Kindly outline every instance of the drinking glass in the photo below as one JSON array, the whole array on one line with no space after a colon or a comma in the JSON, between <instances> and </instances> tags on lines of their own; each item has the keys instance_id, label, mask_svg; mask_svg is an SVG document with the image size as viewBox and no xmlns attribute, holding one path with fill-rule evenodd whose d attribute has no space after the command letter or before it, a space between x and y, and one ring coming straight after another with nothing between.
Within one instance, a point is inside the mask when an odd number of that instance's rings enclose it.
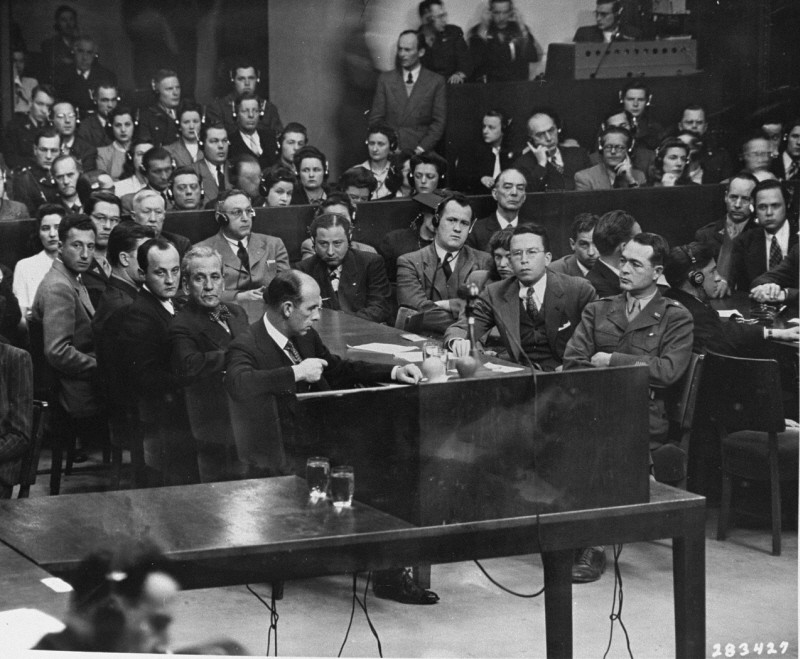
<instances>
[{"instance_id":1,"label":"drinking glass","mask_svg":"<svg viewBox=\"0 0 800 659\"><path fill-rule=\"evenodd\" d=\"M329 487L331 499L335 508L351 507L354 491L354 471L352 466L345 465L336 467L331 470Z\"/></svg>"},{"instance_id":2,"label":"drinking glass","mask_svg":"<svg viewBox=\"0 0 800 659\"><path fill-rule=\"evenodd\" d=\"M329 483L330 463L328 457L314 456L307 459L306 468L306 478L310 496L314 499L318 499L325 498Z\"/></svg>"}]
</instances>

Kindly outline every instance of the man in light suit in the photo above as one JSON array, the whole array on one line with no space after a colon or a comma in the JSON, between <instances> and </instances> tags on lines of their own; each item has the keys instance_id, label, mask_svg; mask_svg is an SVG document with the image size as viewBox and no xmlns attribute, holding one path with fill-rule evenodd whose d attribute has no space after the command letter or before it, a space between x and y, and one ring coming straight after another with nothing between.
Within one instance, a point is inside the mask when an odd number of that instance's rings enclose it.
<instances>
[{"instance_id":1,"label":"man in light suit","mask_svg":"<svg viewBox=\"0 0 800 659\"><path fill-rule=\"evenodd\" d=\"M233 189L224 193L217 200L215 217L220 226L218 233L196 245L215 249L222 257L225 288L221 293L221 300L226 303L247 300L261 300L264 288L274 278L276 274L290 269L288 255L282 239L252 232L252 223L255 213L248 195L241 190Z\"/></svg>"},{"instance_id":2,"label":"man in light suit","mask_svg":"<svg viewBox=\"0 0 800 659\"><path fill-rule=\"evenodd\" d=\"M630 131L621 127L609 126L601 134L599 140L601 162L596 165L579 171L575 173L575 190L604 190L639 187L645 183L645 174L639 170L633 167L629 152L631 146L632 138Z\"/></svg>"},{"instance_id":3,"label":"man in light suit","mask_svg":"<svg viewBox=\"0 0 800 659\"><path fill-rule=\"evenodd\" d=\"M184 292L188 295L188 304L171 320L169 332L171 346L173 374L183 386L186 408L197 452L200 477L202 482L232 479L243 476L243 466L238 462L223 381L226 351L231 341L248 330L247 313L239 305L222 303L221 296L224 286L222 256L211 247L195 246L182 258L181 269Z\"/></svg>"},{"instance_id":4,"label":"man in light suit","mask_svg":"<svg viewBox=\"0 0 800 659\"><path fill-rule=\"evenodd\" d=\"M397 45L397 58L400 68L380 75L369 118L370 124L386 122L397 130L399 149L409 153L422 153L433 149L443 136L446 116L445 78L420 66L420 58L425 54L425 37L411 29L400 33Z\"/></svg>"},{"instance_id":5,"label":"man in light suit","mask_svg":"<svg viewBox=\"0 0 800 659\"><path fill-rule=\"evenodd\" d=\"M466 239L473 225L473 211L467 198L459 193L451 193L440 202L433 219L433 225L436 233L432 244L414 252L400 256L397 262L397 290L398 304L424 313L423 328L429 331L444 332L459 316L464 302L458 298L458 290L465 284L471 272L490 269L492 257L487 253L476 250L465 245Z\"/></svg>"},{"instance_id":6,"label":"man in light suit","mask_svg":"<svg viewBox=\"0 0 800 659\"><path fill-rule=\"evenodd\" d=\"M375 253L369 253L351 248L352 225L345 216L334 213L324 213L314 219L310 228L315 254L298 263L297 269L313 277L319 286L323 297L323 307L343 311L379 323L389 322L391 290L382 257Z\"/></svg>"},{"instance_id":7,"label":"man in light suit","mask_svg":"<svg viewBox=\"0 0 800 659\"><path fill-rule=\"evenodd\" d=\"M0 336L0 499L11 498L13 486L19 482L23 454L27 451L32 441L33 391L33 368L30 354L23 350L9 345Z\"/></svg>"},{"instance_id":8,"label":"man in light suit","mask_svg":"<svg viewBox=\"0 0 800 659\"><path fill-rule=\"evenodd\" d=\"M100 404L94 388L97 366L91 320L95 311L86 288L81 281L81 276L91 265L95 243L95 226L87 215L71 215L64 218L59 226L59 254L37 290L31 313L31 322L42 326L44 358L53 370L58 383L58 399L65 411L73 418L89 418L99 413Z\"/></svg>"},{"instance_id":9,"label":"man in light suit","mask_svg":"<svg viewBox=\"0 0 800 659\"><path fill-rule=\"evenodd\" d=\"M514 162L514 166L524 172L527 181L529 192L571 190L575 189L574 173L591 166L589 155L583 147L559 146L560 120L556 112L548 108L538 108L532 112L527 122L528 142L520 157Z\"/></svg>"},{"instance_id":10,"label":"man in light suit","mask_svg":"<svg viewBox=\"0 0 800 659\"><path fill-rule=\"evenodd\" d=\"M579 213L572 224L569 242L573 252L553 262L548 266L551 271L576 277L587 277L589 272L594 266L600 256L595 245L593 236L598 220L597 216L590 213Z\"/></svg>"},{"instance_id":11,"label":"man in light suit","mask_svg":"<svg viewBox=\"0 0 800 659\"><path fill-rule=\"evenodd\" d=\"M566 345L580 321L583 307L596 298L594 290L585 280L564 275L547 270L551 257L547 230L538 225L524 224L514 228L510 244L509 258L514 277L489 284L474 304L475 336L482 337L494 327L498 328L508 356L515 361L548 371L556 370L561 364ZM456 355L467 355L471 347L467 335L467 317L465 315L445 332L445 340Z\"/></svg>"},{"instance_id":12,"label":"man in light suit","mask_svg":"<svg viewBox=\"0 0 800 659\"><path fill-rule=\"evenodd\" d=\"M216 124L205 127L202 134L203 148L203 159L193 165L202 178L203 188L208 204L212 204L223 191L230 189L228 157L229 149L229 140L227 131L222 124Z\"/></svg>"}]
</instances>

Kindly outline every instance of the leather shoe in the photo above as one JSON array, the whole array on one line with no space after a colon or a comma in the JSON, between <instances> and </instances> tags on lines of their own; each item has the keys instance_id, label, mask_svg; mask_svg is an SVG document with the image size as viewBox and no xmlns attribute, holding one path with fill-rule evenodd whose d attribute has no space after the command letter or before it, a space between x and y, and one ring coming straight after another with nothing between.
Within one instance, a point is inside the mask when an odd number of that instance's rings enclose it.
<instances>
[{"instance_id":1,"label":"leather shoe","mask_svg":"<svg viewBox=\"0 0 800 659\"><path fill-rule=\"evenodd\" d=\"M377 578L381 580L373 583L373 591L376 597L384 599L391 599L405 604L426 605L434 604L439 601L439 597L435 592L422 588L415 583L407 570L390 570L379 572Z\"/></svg>"},{"instance_id":2,"label":"leather shoe","mask_svg":"<svg viewBox=\"0 0 800 659\"><path fill-rule=\"evenodd\" d=\"M578 551L572 568L572 579L573 583L587 583L599 580L605 569L606 563L606 559L605 552L603 547L590 547Z\"/></svg>"}]
</instances>

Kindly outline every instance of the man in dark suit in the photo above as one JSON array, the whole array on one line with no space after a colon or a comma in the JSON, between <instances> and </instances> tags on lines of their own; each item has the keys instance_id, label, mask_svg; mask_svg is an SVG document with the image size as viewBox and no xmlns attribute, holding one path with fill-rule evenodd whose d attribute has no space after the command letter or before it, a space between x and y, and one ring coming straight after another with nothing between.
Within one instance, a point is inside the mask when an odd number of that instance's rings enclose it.
<instances>
[{"instance_id":1,"label":"man in dark suit","mask_svg":"<svg viewBox=\"0 0 800 659\"><path fill-rule=\"evenodd\" d=\"M708 130L708 123L705 110L701 105L692 104L684 108L681 119L678 123L678 130L690 133L694 138L691 145L693 149L691 156L693 168L690 168L690 177L696 184L708 184L719 183L729 178L734 170L731 158L727 150L714 144Z\"/></svg>"},{"instance_id":2,"label":"man in dark suit","mask_svg":"<svg viewBox=\"0 0 800 659\"><path fill-rule=\"evenodd\" d=\"M598 219L595 215L588 213L579 213L572 223L569 244L574 252L550 263L549 267L550 271L577 277L587 277L589 272L600 257L594 242L594 232Z\"/></svg>"},{"instance_id":3,"label":"man in dark suit","mask_svg":"<svg viewBox=\"0 0 800 659\"><path fill-rule=\"evenodd\" d=\"M163 231L163 226L166 215L163 197L157 192L149 188L144 188L133 195L133 208L132 219L138 224L152 228L155 232L157 237L162 237L171 242L177 249L180 256L186 253L191 246L189 239L179 234Z\"/></svg>"},{"instance_id":4,"label":"man in dark suit","mask_svg":"<svg viewBox=\"0 0 800 659\"><path fill-rule=\"evenodd\" d=\"M476 249L487 252L490 239L495 232L507 228L515 228L518 224L520 210L525 201L527 183L524 172L514 167L505 170L500 173L491 191L492 197L497 201L497 207L495 213L476 221L467 239L467 245Z\"/></svg>"},{"instance_id":5,"label":"man in dark suit","mask_svg":"<svg viewBox=\"0 0 800 659\"><path fill-rule=\"evenodd\" d=\"M107 257L108 244L111 232L119 224L121 217L121 202L112 192L100 191L92 193L86 203L85 209L94 224L96 233L95 249L90 267L83 276L84 283L88 291L93 304L96 309L101 296L108 284L112 271L112 267Z\"/></svg>"},{"instance_id":6,"label":"man in dark suit","mask_svg":"<svg viewBox=\"0 0 800 659\"><path fill-rule=\"evenodd\" d=\"M370 124L386 122L397 130L399 149L409 153L422 153L433 149L443 136L446 114L445 78L420 66L420 58L425 54L425 41L423 36L412 30L406 30L400 34L397 45L397 59L401 68L380 74L369 118Z\"/></svg>"},{"instance_id":7,"label":"man in dark suit","mask_svg":"<svg viewBox=\"0 0 800 659\"><path fill-rule=\"evenodd\" d=\"M752 193L758 182L754 176L746 172L741 172L729 179L725 193L726 215L720 220L707 224L696 231L695 240L710 247L720 276L716 298L728 295L734 240L742 233L756 226L752 216L754 210Z\"/></svg>"},{"instance_id":8,"label":"man in dark suit","mask_svg":"<svg viewBox=\"0 0 800 659\"><path fill-rule=\"evenodd\" d=\"M423 0L419 5L418 10L422 24L420 31L426 39L426 49L422 59L423 65L428 69L443 76L449 84L461 84L471 77L473 67L470 53L461 28L447 23L447 14L442 0Z\"/></svg>"},{"instance_id":9,"label":"man in dark suit","mask_svg":"<svg viewBox=\"0 0 800 659\"><path fill-rule=\"evenodd\" d=\"M135 137L152 143L155 147L160 147L170 144L179 138L179 132L178 111L181 104L181 84L176 72L169 69L159 69L152 79L151 84L156 96L155 101L151 106L143 108L140 112Z\"/></svg>"},{"instance_id":10,"label":"man in dark suit","mask_svg":"<svg viewBox=\"0 0 800 659\"><path fill-rule=\"evenodd\" d=\"M83 171L90 172L96 168L97 151L95 147L76 135L77 123L77 114L74 107L71 103L63 101L57 101L53 107L53 124L61 138L61 144L62 154L71 154L81 163Z\"/></svg>"},{"instance_id":11,"label":"man in dark suit","mask_svg":"<svg viewBox=\"0 0 800 659\"><path fill-rule=\"evenodd\" d=\"M81 121L76 132L77 136L96 148L112 144L113 138L108 122L111 113L116 107L119 100L117 87L112 82L100 80L95 85L93 91L93 103L94 111L90 110L86 115L81 117Z\"/></svg>"},{"instance_id":12,"label":"man in dark suit","mask_svg":"<svg viewBox=\"0 0 800 659\"><path fill-rule=\"evenodd\" d=\"M514 228L510 244L509 259L515 277L489 284L474 305L475 337L482 337L494 327L498 328L508 356L514 361L552 372L561 365L566 344L580 321L583 308L596 297L594 290L584 279L571 277L547 270L551 257L547 230L538 225L524 224ZM467 355L471 347L467 337L467 316L463 317L446 331L445 338L456 355Z\"/></svg>"},{"instance_id":13,"label":"man in dark suit","mask_svg":"<svg viewBox=\"0 0 800 659\"><path fill-rule=\"evenodd\" d=\"M575 173L591 166L588 153L580 146L559 147L560 120L553 109L542 108L533 110L527 123L528 142L520 157L513 164L524 173L528 183L528 191L533 192L568 190L575 190Z\"/></svg>"},{"instance_id":14,"label":"man in dark suit","mask_svg":"<svg viewBox=\"0 0 800 659\"><path fill-rule=\"evenodd\" d=\"M785 145L784 149L777 158L773 160L772 172L780 179L786 181L794 181L800 179L800 117L786 124L786 132Z\"/></svg>"},{"instance_id":15,"label":"man in dark suit","mask_svg":"<svg viewBox=\"0 0 800 659\"><path fill-rule=\"evenodd\" d=\"M319 286L323 300L323 307L343 311L379 323L387 323L390 319L390 304L391 290L383 261L379 255L351 249L352 224L345 216L334 213L324 213L314 219L309 230L314 244L315 255L305 259L297 265L297 269L313 277Z\"/></svg>"},{"instance_id":16,"label":"man in dark suit","mask_svg":"<svg viewBox=\"0 0 800 659\"><path fill-rule=\"evenodd\" d=\"M171 370L171 354L168 331L169 325L176 312L174 301L178 292L180 277L180 261L177 248L162 236L145 242L137 249L137 262L144 275L144 284L131 305L127 307L119 345L129 376L138 410L138 419L143 439L145 464L160 474L157 480L166 485L196 483L199 479L195 449L181 387Z\"/></svg>"},{"instance_id":17,"label":"man in dark suit","mask_svg":"<svg viewBox=\"0 0 800 659\"><path fill-rule=\"evenodd\" d=\"M222 257L215 249L203 246L195 246L184 256L181 266L184 291L188 296L188 303L171 321L169 331L172 354L172 373L183 387L184 399L197 453L201 482L211 482L242 477L245 467L238 461L223 382L226 352L230 341L248 331L247 313L239 305L222 303L221 296L224 286Z\"/></svg>"},{"instance_id":18,"label":"man in dark suit","mask_svg":"<svg viewBox=\"0 0 800 659\"><path fill-rule=\"evenodd\" d=\"M19 482L23 454L28 450L32 441L33 392L33 369L30 353L10 345L0 336L0 499L11 498L13 486Z\"/></svg>"},{"instance_id":19,"label":"man in dark suit","mask_svg":"<svg viewBox=\"0 0 800 659\"><path fill-rule=\"evenodd\" d=\"M92 91L99 82L106 82L112 85L116 85L116 75L97 61L99 56L96 43L89 37L80 37L74 42L73 50L75 62L73 66L62 67L56 71L56 87L59 97L71 103L84 115L93 107Z\"/></svg>"},{"instance_id":20,"label":"man in dark suit","mask_svg":"<svg viewBox=\"0 0 800 659\"><path fill-rule=\"evenodd\" d=\"M599 297L606 297L616 295L621 292L619 276L619 267L622 250L625 244L634 236L641 233L641 228L634 217L622 210L614 210L601 216L593 233L593 237L599 256L593 267L586 276L589 282L595 289Z\"/></svg>"},{"instance_id":21,"label":"man in dark suit","mask_svg":"<svg viewBox=\"0 0 800 659\"><path fill-rule=\"evenodd\" d=\"M434 215L433 224L436 233L432 244L422 249L400 256L397 261L397 297L399 305L424 313L423 328L430 331L443 333L458 317L464 303L458 296L458 291L466 282L471 273L478 270L489 270L493 258L487 253L476 250L464 244L473 224L473 212L468 199L459 193L452 193L440 202Z\"/></svg>"},{"instance_id":22,"label":"man in dark suit","mask_svg":"<svg viewBox=\"0 0 800 659\"><path fill-rule=\"evenodd\" d=\"M153 147L146 152L142 159L142 167L145 177L146 184L144 188L137 188L137 193L144 189L153 191L161 197L165 210L172 210L173 203L169 196L168 191L170 180L175 168L175 162L169 151L161 147ZM125 211L129 212L133 211L133 202L136 191L121 196L122 206Z\"/></svg>"},{"instance_id":23,"label":"man in dark suit","mask_svg":"<svg viewBox=\"0 0 800 659\"><path fill-rule=\"evenodd\" d=\"M755 213L758 226L741 234L734 240L730 284L732 288L749 291L754 280L767 271L777 267L793 245L798 244L797 227L791 225L787 218L788 195L782 184L778 181L769 179L760 182L753 190Z\"/></svg>"},{"instance_id":24,"label":"man in dark suit","mask_svg":"<svg viewBox=\"0 0 800 659\"><path fill-rule=\"evenodd\" d=\"M242 190L232 189L222 194L217 200L215 217L220 227L218 233L199 243L198 246L210 247L218 252L222 258L225 287L221 294L222 301L226 303L246 300L257 301L262 299L264 288L276 274L290 269L288 254L282 240L272 236L252 232L252 224L255 213L249 197Z\"/></svg>"},{"instance_id":25,"label":"man in dark suit","mask_svg":"<svg viewBox=\"0 0 800 659\"><path fill-rule=\"evenodd\" d=\"M275 163L277 155L275 146L277 138L276 134L270 130L259 126L259 120L266 101L250 92L245 92L236 98L235 112L236 130L230 133L230 141L228 159L233 160L242 155L248 154L257 158L262 169L266 169Z\"/></svg>"},{"instance_id":26,"label":"man in dark suit","mask_svg":"<svg viewBox=\"0 0 800 659\"><path fill-rule=\"evenodd\" d=\"M605 0L597 0L595 14L596 26L582 26L578 28L573 38L573 42L588 42L609 43L617 41L634 41L642 38L640 31L635 27L621 24L621 18L624 8L622 3L618 0L611 1Z\"/></svg>"},{"instance_id":27,"label":"man in dark suit","mask_svg":"<svg viewBox=\"0 0 800 659\"><path fill-rule=\"evenodd\" d=\"M229 139L227 131L221 124L206 125L202 132L201 138L203 142L203 158L192 165L202 178L202 185L207 203L212 203L225 191L231 188L229 173L228 155L229 151Z\"/></svg>"},{"instance_id":28,"label":"man in dark suit","mask_svg":"<svg viewBox=\"0 0 800 659\"><path fill-rule=\"evenodd\" d=\"M2 152L9 167L16 168L34 164L35 149L40 131L51 126L50 117L51 109L55 100L55 91L48 85L39 85L32 90L32 100L28 114L15 114L5 127L2 137Z\"/></svg>"}]
</instances>

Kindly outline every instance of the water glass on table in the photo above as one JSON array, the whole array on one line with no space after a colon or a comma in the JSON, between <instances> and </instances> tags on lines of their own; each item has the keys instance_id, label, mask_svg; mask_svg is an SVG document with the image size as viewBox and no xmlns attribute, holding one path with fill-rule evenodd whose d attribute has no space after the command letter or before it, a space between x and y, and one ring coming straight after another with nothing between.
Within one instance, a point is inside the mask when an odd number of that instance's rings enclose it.
<instances>
[{"instance_id":1,"label":"water glass on table","mask_svg":"<svg viewBox=\"0 0 800 659\"><path fill-rule=\"evenodd\" d=\"M330 497L335 508L351 507L354 493L354 471L352 466L344 465L335 467L331 470L329 487L330 491Z\"/></svg>"},{"instance_id":2,"label":"water glass on table","mask_svg":"<svg viewBox=\"0 0 800 659\"><path fill-rule=\"evenodd\" d=\"M307 459L306 470L306 477L309 493L312 499L325 499L329 483L330 469L330 463L328 458L320 456L313 456Z\"/></svg>"}]
</instances>

